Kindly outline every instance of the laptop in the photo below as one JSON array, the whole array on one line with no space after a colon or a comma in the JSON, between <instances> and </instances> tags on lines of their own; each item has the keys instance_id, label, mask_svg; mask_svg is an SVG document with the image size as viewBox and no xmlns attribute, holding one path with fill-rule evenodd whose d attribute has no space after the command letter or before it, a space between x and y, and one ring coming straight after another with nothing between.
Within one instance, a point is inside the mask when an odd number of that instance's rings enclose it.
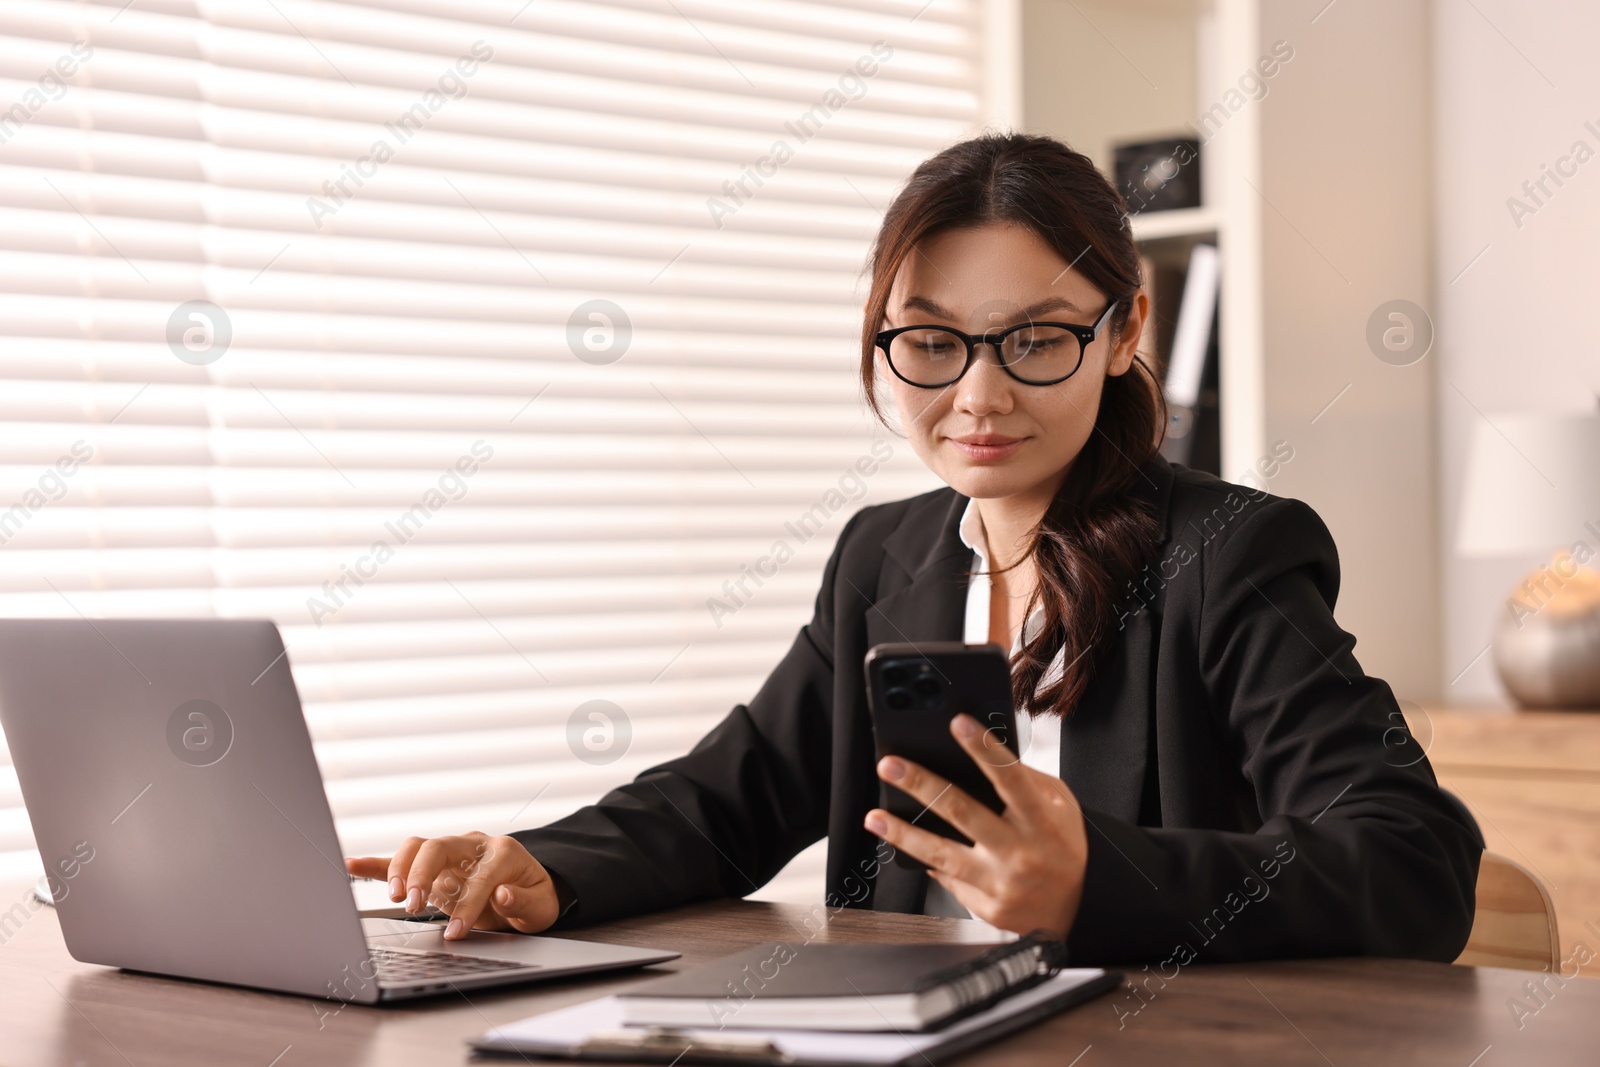
<instances>
[{"instance_id":1,"label":"laptop","mask_svg":"<svg viewBox=\"0 0 1600 1067\"><path fill-rule=\"evenodd\" d=\"M0 717L69 951L81 962L357 1003L373 1003L663 963L679 957L676 952L542 936L474 931L461 941L444 942L443 923L360 917L280 634L270 621L169 620L0 619Z\"/></svg>"}]
</instances>

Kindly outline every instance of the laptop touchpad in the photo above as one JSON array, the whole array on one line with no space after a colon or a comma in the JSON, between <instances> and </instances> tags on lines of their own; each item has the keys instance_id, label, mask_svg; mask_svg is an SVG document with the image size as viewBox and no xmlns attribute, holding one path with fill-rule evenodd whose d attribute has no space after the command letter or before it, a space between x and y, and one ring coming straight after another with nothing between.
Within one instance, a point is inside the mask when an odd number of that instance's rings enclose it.
<instances>
[{"instance_id":1,"label":"laptop touchpad","mask_svg":"<svg viewBox=\"0 0 1600 1067\"><path fill-rule=\"evenodd\" d=\"M531 964L536 962L538 939L515 933L473 931L466 939L449 942L443 939L444 922L417 922L371 918L361 920L369 944L381 948L448 953L463 956L506 960Z\"/></svg>"}]
</instances>

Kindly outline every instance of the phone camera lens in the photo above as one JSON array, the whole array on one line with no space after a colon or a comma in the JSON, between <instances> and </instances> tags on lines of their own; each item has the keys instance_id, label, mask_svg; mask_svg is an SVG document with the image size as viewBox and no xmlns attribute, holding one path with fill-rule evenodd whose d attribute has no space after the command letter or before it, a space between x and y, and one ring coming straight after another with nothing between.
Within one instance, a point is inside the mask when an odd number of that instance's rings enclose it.
<instances>
[{"instance_id":1,"label":"phone camera lens","mask_svg":"<svg viewBox=\"0 0 1600 1067\"><path fill-rule=\"evenodd\" d=\"M912 699L909 693L904 689L891 689L886 694L886 703L893 710L904 710L911 705Z\"/></svg>"},{"instance_id":2,"label":"phone camera lens","mask_svg":"<svg viewBox=\"0 0 1600 1067\"><path fill-rule=\"evenodd\" d=\"M903 685L907 678L906 668L897 665L886 667L883 674L883 678L886 684L890 686L896 686Z\"/></svg>"},{"instance_id":3,"label":"phone camera lens","mask_svg":"<svg viewBox=\"0 0 1600 1067\"><path fill-rule=\"evenodd\" d=\"M937 681L930 677L924 676L917 679L912 686L917 695L926 698L938 695L940 687Z\"/></svg>"}]
</instances>

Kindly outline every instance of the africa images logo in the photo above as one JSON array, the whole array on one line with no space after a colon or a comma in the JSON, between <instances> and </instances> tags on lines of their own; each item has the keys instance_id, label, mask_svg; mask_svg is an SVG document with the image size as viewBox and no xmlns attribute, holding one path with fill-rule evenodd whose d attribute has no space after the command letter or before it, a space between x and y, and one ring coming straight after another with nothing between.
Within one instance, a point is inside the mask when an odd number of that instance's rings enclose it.
<instances>
[{"instance_id":1,"label":"africa images logo","mask_svg":"<svg viewBox=\"0 0 1600 1067\"><path fill-rule=\"evenodd\" d=\"M216 764L229 752L234 736L233 724L224 710L214 703L200 698L184 703L174 710L167 721L166 736L169 749L179 760L196 767L204 767Z\"/></svg>"},{"instance_id":2,"label":"africa images logo","mask_svg":"<svg viewBox=\"0 0 1600 1067\"><path fill-rule=\"evenodd\" d=\"M198 299L184 302L176 307L169 316L166 327L166 341L170 351L180 360L191 365L202 366L216 362L225 354L232 342L232 325L229 316L220 306L208 300Z\"/></svg>"}]
</instances>

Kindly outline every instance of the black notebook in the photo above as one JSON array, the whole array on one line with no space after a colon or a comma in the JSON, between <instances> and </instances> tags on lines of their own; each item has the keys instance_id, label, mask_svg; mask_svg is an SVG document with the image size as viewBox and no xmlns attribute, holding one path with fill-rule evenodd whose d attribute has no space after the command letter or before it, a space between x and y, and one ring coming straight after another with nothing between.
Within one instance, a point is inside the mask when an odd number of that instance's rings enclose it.
<instances>
[{"instance_id":1,"label":"black notebook","mask_svg":"<svg viewBox=\"0 0 1600 1067\"><path fill-rule=\"evenodd\" d=\"M646 983L617 996L626 1026L814 1029L836 1031L918 1031L934 1028L990 1006L1012 994L1043 981L1054 969L1046 944L1030 937L1002 943L874 944L801 944L770 942L720 960Z\"/></svg>"}]
</instances>

